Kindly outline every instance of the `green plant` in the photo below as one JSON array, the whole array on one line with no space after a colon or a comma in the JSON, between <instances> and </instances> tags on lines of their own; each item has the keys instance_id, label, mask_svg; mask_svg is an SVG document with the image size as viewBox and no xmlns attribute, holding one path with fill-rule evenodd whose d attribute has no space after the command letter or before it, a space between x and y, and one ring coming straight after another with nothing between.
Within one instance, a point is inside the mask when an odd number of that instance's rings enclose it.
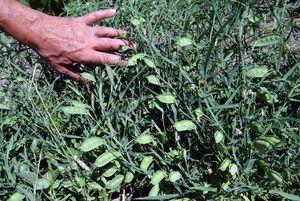
<instances>
[{"instance_id":1,"label":"green plant","mask_svg":"<svg viewBox=\"0 0 300 201\"><path fill-rule=\"evenodd\" d=\"M78 16L88 12L113 6L119 9L115 19L106 21L106 25L126 29L132 33L131 39L140 45L139 51L124 54L131 58L129 67L96 67L84 75L93 81L94 86L83 86L77 83L54 78L53 72L43 68L39 76L33 69L40 69L41 62L30 52L2 35L1 58L2 73L7 83L0 91L4 95L0 100L0 128L1 138L0 175L1 195L6 199L12 196L24 196L29 200L41 199L58 200L109 200L116 197L129 195L142 200L178 200L183 197L187 200L231 200L235 199L252 200L267 200L282 199L299 200L299 148L300 98L299 81L300 69L299 54L289 42L294 32L289 23L295 10L299 9L300 4L277 1L228 1L164 0L157 2L149 0L108 1L73 1L67 3L64 8L65 15ZM269 29L260 28L260 24L269 20L274 22Z\"/></svg>"}]
</instances>

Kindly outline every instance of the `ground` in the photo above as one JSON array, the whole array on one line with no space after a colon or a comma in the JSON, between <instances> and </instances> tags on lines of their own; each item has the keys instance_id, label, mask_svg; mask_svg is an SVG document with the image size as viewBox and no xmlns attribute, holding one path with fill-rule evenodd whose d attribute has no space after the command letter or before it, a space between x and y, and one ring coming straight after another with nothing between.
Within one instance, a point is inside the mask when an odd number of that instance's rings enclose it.
<instances>
[{"instance_id":1,"label":"ground","mask_svg":"<svg viewBox=\"0 0 300 201\"><path fill-rule=\"evenodd\" d=\"M124 29L133 33L129 38L139 44L139 50L119 54L130 58L128 67L97 66L88 68L84 76L92 81L94 85L86 86L67 79L53 71L32 51L3 33L0 34L0 195L3 200L83 200L137 199L142 200L279 200L299 200L299 185L300 169L299 165L300 117L300 63L298 35L300 25L291 21L299 16L300 2L261 0L241 1L153 0L133 0L121 1L96 0L92 1L70 0L63 7L60 15L74 17L96 10L112 7L117 8L119 14L113 19L105 21L103 25ZM47 12L59 14L48 8Z\"/></svg>"}]
</instances>

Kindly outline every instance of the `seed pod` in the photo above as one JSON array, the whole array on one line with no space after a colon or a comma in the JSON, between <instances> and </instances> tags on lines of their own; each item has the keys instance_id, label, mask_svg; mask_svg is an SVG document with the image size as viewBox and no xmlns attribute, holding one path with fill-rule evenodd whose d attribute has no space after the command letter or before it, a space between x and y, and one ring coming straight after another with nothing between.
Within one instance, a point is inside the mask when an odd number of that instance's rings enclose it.
<instances>
[{"instance_id":1,"label":"seed pod","mask_svg":"<svg viewBox=\"0 0 300 201\"><path fill-rule=\"evenodd\" d=\"M261 47L274 45L282 42L283 41L281 37L277 35L270 35L259 39L253 44L253 48L257 47Z\"/></svg>"},{"instance_id":2,"label":"seed pod","mask_svg":"<svg viewBox=\"0 0 300 201\"><path fill-rule=\"evenodd\" d=\"M146 172L147 172L148 169L150 165L153 161L153 157L151 156L148 156L144 157L144 158L141 163L140 166L141 171Z\"/></svg>"},{"instance_id":3,"label":"seed pod","mask_svg":"<svg viewBox=\"0 0 300 201\"><path fill-rule=\"evenodd\" d=\"M163 180L165 178L166 174L166 172L161 170L159 170L155 172L151 179L151 182L150 183L154 185L156 185L160 183L162 179Z\"/></svg>"},{"instance_id":4,"label":"seed pod","mask_svg":"<svg viewBox=\"0 0 300 201\"><path fill-rule=\"evenodd\" d=\"M95 162L95 166L98 167L102 167L109 163L110 162L115 159L119 156L121 155L120 152L115 151L113 152L108 152L104 153L97 158Z\"/></svg>"},{"instance_id":5,"label":"seed pod","mask_svg":"<svg viewBox=\"0 0 300 201\"><path fill-rule=\"evenodd\" d=\"M272 145L268 142L264 140L258 139L254 141L254 145L260 150L263 151L267 151L271 149L272 149Z\"/></svg>"},{"instance_id":6,"label":"seed pod","mask_svg":"<svg viewBox=\"0 0 300 201\"><path fill-rule=\"evenodd\" d=\"M221 164L219 168L219 170L224 171L225 171L230 164L232 162L228 159L225 159Z\"/></svg>"},{"instance_id":7,"label":"seed pod","mask_svg":"<svg viewBox=\"0 0 300 201\"><path fill-rule=\"evenodd\" d=\"M271 170L269 175L270 179L274 180L275 181L278 183L283 183L284 181L281 175L279 175L281 174L273 170Z\"/></svg>"},{"instance_id":8,"label":"seed pod","mask_svg":"<svg viewBox=\"0 0 300 201\"><path fill-rule=\"evenodd\" d=\"M118 175L111 180L107 182L106 187L109 189L114 189L119 187L124 179L124 175Z\"/></svg>"},{"instance_id":9,"label":"seed pod","mask_svg":"<svg viewBox=\"0 0 300 201\"><path fill-rule=\"evenodd\" d=\"M280 139L274 136L264 136L259 138L268 142L274 146L280 146L282 143Z\"/></svg>"}]
</instances>

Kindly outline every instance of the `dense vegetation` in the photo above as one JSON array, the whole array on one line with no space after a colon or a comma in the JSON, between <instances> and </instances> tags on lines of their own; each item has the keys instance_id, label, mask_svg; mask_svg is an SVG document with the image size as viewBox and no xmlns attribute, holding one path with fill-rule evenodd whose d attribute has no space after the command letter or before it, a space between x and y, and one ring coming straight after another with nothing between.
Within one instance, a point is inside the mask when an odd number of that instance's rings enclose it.
<instances>
[{"instance_id":1,"label":"dense vegetation","mask_svg":"<svg viewBox=\"0 0 300 201\"><path fill-rule=\"evenodd\" d=\"M94 82L93 86L86 86L63 78L45 65L36 54L4 33L0 34L0 195L2 200L106 200L129 197L150 200L193 200L279 200L284 199L299 200L300 159L299 155L300 143L300 77L299 32L300 25L291 21L299 16L300 2L273 0L221 1L205 0L163 0L159 1L145 0L95 0L86 2L82 0L70 0L61 8L63 16L78 16L95 10L113 7L118 8L118 14L114 19L105 21L105 25L127 30L132 33L131 39L140 45L139 51L119 53L130 58L130 66L113 68L108 66L91 68L83 75ZM60 1L42 1L49 5L64 4ZM48 6L47 13L57 13L56 7Z\"/></svg>"}]
</instances>

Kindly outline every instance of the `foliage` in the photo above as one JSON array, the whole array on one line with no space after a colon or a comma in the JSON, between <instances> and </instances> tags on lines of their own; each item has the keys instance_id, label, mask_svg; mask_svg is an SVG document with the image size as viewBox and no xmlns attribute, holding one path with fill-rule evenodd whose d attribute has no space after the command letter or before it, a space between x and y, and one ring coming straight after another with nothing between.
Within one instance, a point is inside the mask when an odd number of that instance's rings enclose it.
<instances>
[{"instance_id":1,"label":"foliage","mask_svg":"<svg viewBox=\"0 0 300 201\"><path fill-rule=\"evenodd\" d=\"M230 200L235 199L252 200L299 199L300 101L300 60L299 53L290 41L297 30L290 27L290 19L294 17L300 4L283 1L229 1L163 0L155 2L151 0L130 0L124 1L94 0L87 3L81 0L72 0L64 6L64 15L79 16L85 13L114 6L118 9L118 15L112 20L106 20L105 25L128 30L132 33L131 39L140 45L138 52L122 53L131 58L131 67L96 67L85 73L86 77L92 78L94 86L86 86L67 80L57 78L57 74L47 68L31 51L2 34L0 50L1 77L0 120L0 193L3 198L36 200L110 200L115 197L128 195L139 200L181 200ZM261 28L261 23L272 21L267 28Z\"/></svg>"}]
</instances>

